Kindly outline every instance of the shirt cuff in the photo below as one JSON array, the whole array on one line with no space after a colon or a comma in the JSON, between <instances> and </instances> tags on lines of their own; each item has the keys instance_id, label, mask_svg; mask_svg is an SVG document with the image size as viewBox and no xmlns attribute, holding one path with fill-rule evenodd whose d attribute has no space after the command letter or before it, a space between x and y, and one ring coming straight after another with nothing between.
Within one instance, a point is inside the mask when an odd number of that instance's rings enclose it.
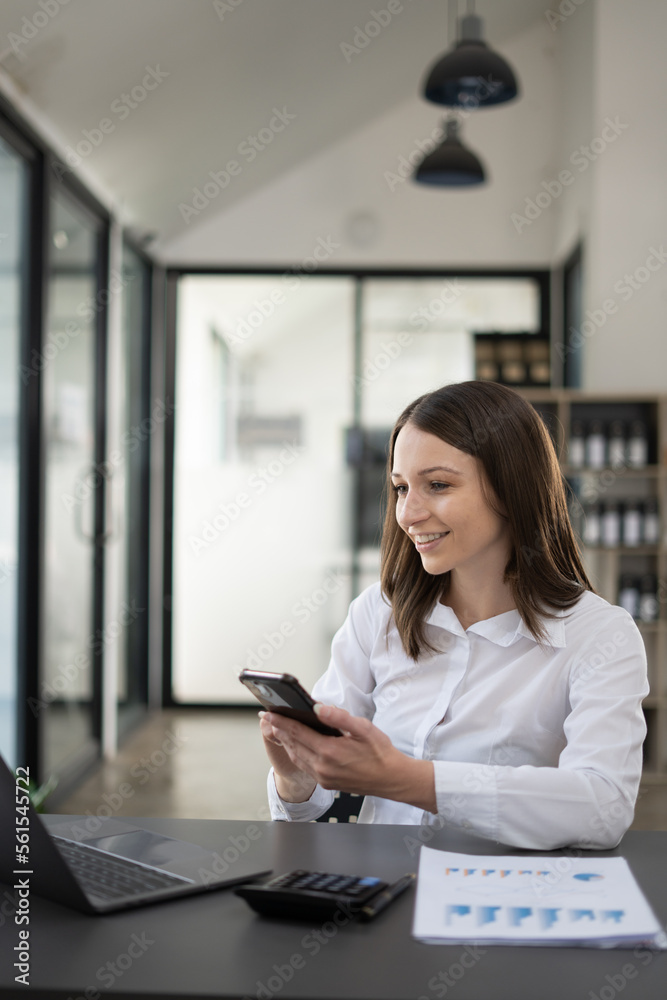
<instances>
[{"instance_id":1,"label":"shirt cuff","mask_svg":"<svg viewBox=\"0 0 667 1000\"><path fill-rule=\"evenodd\" d=\"M496 839L498 816L497 809L498 795L496 775L493 768L487 765L461 762L434 761L436 799L438 814L447 825L489 839Z\"/></svg>"},{"instance_id":2,"label":"shirt cuff","mask_svg":"<svg viewBox=\"0 0 667 1000\"><path fill-rule=\"evenodd\" d=\"M293 803L282 800L278 793L276 788L273 768L270 769L267 781L267 790L269 806L272 820L281 821L308 821L316 819L329 809L334 799L334 791L325 789L317 785L309 799L303 802Z\"/></svg>"}]
</instances>

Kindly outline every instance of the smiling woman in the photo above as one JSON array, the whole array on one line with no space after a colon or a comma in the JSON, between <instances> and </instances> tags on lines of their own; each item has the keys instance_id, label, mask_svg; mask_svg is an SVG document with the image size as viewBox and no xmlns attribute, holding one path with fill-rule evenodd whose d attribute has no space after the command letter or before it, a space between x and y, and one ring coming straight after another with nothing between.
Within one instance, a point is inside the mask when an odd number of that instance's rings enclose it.
<instances>
[{"instance_id":1,"label":"smiling woman","mask_svg":"<svg viewBox=\"0 0 667 1000\"><path fill-rule=\"evenodd\" d=\"M594 594L581 562L567 512L564 489L551 439L535 410L513 390L494 383L477 381L450 385L422 396L403 410L391 434L387 478L390 493L383 536L381 582L366 589L355 601L334 640L329 668L313 689L321 721L343 731L343 738L326 737L278 714L264 713L260 725L271 764L268 793L274 819L314 820L330 807L335 789L366 796L358 821L459 827L504 844L531 849L553 849L571 844L596 849L616 846L631 822L641 773L641 749L646 730L641 704L648 691L643 643L631 616Z\"/></svg>"},{"instance_id":2,"label":"smiling woman","mask_svg":"<svg viewBox=\"0 0 667 1000\"><path fill-rule=\"evenodd\" d=\"M444 599L468 625L516 606L536 640L544 634L541 617L553 617L555 609L569 608L590 586L570 524L560 469L548 432L534 408L515 392L495 383L478 381L452 385L421 397L405 409L395 425L390 444L389 491L396 499L388 504L383 536L382 586L394 607L394 616L407 653L415 658L426 648L421 625L434 601ZM452 529L450 538L421 547L414 539L421 528L434 530ZM432 468L446 464L448 479L436 481ZM433 498L419 506L415 498L423 496L440 498L434 509ZM411 469L412 490L399 470ZM438 524L437 515L454 519L454 524Z\"/></svg>"}]
</instances>

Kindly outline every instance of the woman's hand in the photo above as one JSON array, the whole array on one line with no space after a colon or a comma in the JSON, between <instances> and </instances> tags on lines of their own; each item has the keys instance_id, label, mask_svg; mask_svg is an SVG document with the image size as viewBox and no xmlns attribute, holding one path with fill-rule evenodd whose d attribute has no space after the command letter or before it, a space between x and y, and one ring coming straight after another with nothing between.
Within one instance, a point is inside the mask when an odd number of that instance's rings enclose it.
<instances>
[{"instance_id":1,"label":"woman's hand","mask_svg":"<svg viewBox=\"0 0 667 1000\"><path fill-rule=\"evenodd\" d=\"M433 764L428 761L413 759L397 750L386 735L368 720L354 716L342 709L317 704L315 709L321 721L344 732L342 737L325 736L302 724L276 713L264 713L261 724L267 751L277 773L292 781L310 779L312 786L305 798L309 798L316 782L325 788L386 798L407 803L432 812L437 812ZM303 797L291 800L288 795L287 801L304 801ZM279 794L284 797L277 782Z\"/></svg>"},{"instance_id":2,"label":"woman's hand","mask_svg":"<svg viewBox=\"0 0 667 1000\"><path fill-rule=\"evenodd\" d=\"M282 717L271 715L265 712L260 712L260 728L264 741L264 746L274 771L274 779L279 796L286 802L302 802L310 798L315 787L316 783L308 773L299 769L291 760L288 754L282 745L271 723L272 719Z\"/></svg>"}]
</instances>

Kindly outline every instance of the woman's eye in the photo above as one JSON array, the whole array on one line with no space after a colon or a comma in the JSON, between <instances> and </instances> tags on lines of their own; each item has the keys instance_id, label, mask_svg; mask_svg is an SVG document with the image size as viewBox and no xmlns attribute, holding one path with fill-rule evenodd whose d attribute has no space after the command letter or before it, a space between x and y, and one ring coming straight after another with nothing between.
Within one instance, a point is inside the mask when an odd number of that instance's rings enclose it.
<instances>
[{"instance_id":1,"label":"woman's eye","mask_svg":"<svg viewBox=\"0 0 667 1000\"><path fill-rule=\"evenodd\" d=\"M440 482L433 482L430 487L436 492L440 492L448 488L449 484L444 483Z\"/></svg>"},{"instance_id":2,"label":"woman's eye","mask_svg":"<svg viewBox=\"0 0 667 1000\"><path fill-rule=\"evenodd\" d=\"M393 489L396 494L402 496L407 492L407 487L402 484L396 484L398 485L393 485Z\"/></svg>"}]
</instances>

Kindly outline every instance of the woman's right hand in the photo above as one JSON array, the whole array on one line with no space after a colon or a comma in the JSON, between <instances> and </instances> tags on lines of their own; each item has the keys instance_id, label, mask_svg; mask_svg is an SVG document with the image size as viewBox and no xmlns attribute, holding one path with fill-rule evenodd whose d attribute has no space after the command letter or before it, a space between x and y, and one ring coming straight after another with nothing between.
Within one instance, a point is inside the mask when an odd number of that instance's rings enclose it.
<instances>
[{"instance_id":1,"label":"woman's right hand","mask_svg":"<svg viewBox=\"0 0 667 1000\"><path fill-rule=\"evenodd\" d=\"M260 730L263 738L266 752L274 771L275 784L280 798L287 802L303 802L309 799L316 786L314 779L306 772L301 770L293 763L277 737L270 720L270 715L265 712L260 712Z\"/></svg>"}]
</instances>

